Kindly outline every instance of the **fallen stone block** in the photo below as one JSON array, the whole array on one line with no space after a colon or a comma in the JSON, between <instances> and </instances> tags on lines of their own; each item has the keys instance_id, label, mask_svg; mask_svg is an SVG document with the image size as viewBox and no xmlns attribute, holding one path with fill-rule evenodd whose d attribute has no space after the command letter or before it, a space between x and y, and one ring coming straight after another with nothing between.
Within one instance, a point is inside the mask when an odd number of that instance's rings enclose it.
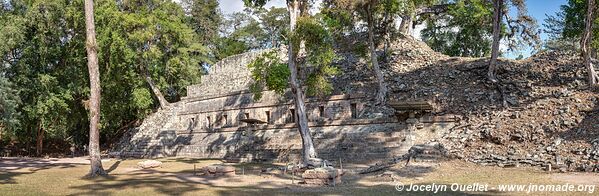
<instances>
[{"instance_id":1,"label":"fallen stone block","mask_svg":"<svg viewBox=\"0 0 599 196\"><path fill-rule=\"evenodd\" d=\"M330 167L325 167L327 168L318 168L306 170L302 175L303 180L304 179L305 184L318 185L334 185L340 183L341 183L341 175L343 174L341 170Z\"/></svg>"},{"instance_id":2,"label":"fallen stone block","mask_svg":"<svg viewBox=\"0 0 599 196\"><path fill-rule=\"evenodd\" d=\"M162 163L162 162L154 160L146 160L137 163L137 166L144 169L160 167Z\"/></svg>"}]
</instances>

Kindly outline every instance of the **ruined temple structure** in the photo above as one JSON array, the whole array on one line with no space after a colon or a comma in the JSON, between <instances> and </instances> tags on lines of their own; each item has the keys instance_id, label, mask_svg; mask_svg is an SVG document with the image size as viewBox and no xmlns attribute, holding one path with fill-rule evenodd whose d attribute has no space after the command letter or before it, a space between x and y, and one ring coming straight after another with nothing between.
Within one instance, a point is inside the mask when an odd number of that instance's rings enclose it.
<instances>
[{"instance_id":1,"label":"ruined temple structure","mask_svg":"<svg viewBox=\"0 0 599 196\"><path fill-rule=\"evenodd\" d=\"M151 115L110 153L116 156L144 158L173 156L223 159L229 161L270 161L293 162L300 158L301 139L295 123L294 106L289 94L281 95L266 90L260 100L254 100L248 87L252 80L247 65L262 53L258 52L250 52L227 58L211 67L207 75L201 77L201 83L187 87L187 96L169 107ZM319 156L327 160L350 162L369 162L400 155L407 152L409 148L418 143L423 143L439 137L447 130L454 126L453 119L423 115L413 116L409 119L395 115L385 115L377 112L376 107L371 106L373 94L356 91L350 93L337 93L324 98L308 97L306 103L310 128Z\"/></svg>"}]
</instances>

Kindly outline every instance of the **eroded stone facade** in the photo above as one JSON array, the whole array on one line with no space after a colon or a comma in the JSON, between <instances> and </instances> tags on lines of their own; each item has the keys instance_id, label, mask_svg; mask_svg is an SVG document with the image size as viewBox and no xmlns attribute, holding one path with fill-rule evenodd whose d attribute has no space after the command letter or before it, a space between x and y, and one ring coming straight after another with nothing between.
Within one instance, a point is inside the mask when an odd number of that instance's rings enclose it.
<instances>
[{"instance_id":1,"label":"eroded stone facade","mask_svg":"<svg viewBox=\"0 0 599 196\"><path fill-rule=\"evenodd\" d=\"M272 160L279 161L297 161L300 153L301 140L295 124L294 107L290 94L279 95L267 90L260 100L253 100L253 94L248 91L248 87L252 80L247 65L262 52L251 52L230 57L212 66L208 74L201 79L201 83L187 87L188 95L167 109L159 111L148 118L114 153L121 156L145 157L178 156L222 159L240 161ZM319 156L331 160L345 160L351 162L368 162L382 158L401 155L416 143L421 143L440 136L444 131L453 126L451 120L432 118L422 118L418 128L398 119L394 116L372 115L373 109L370 103L371 95L355 93L333 95L323 98L306 98L306 104L310 128ZM245 119L250 119L266 122L262 124L249 124L241 121Z\"/></svg>"}]
</instances>

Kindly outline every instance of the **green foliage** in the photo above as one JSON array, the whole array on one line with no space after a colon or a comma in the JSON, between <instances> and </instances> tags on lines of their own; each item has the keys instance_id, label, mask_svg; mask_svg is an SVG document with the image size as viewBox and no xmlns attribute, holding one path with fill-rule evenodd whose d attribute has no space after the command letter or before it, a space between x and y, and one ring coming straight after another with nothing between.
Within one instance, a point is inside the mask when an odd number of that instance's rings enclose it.
<instances>
[{"instance_id":1,"label":"green foliage","mask_svg":"<svg viewBox=\"0 0 599 196\"><path fill-rule=\"evenodd\" d=\"M247 66L251 71L254 82L250 85L250 90L254 95L254 99L257 100L261 99L262 95L262 92L266 89L272 90L279 94L283 94L288 87L288 79L290 75L290 72L286 64L282 62L276 51L272 50L263 54Z\"/></svg>"},{"instance_id":2,"label":"green foliage","mask_svg":"<svg viewBox=\"0 0 599 196\"><path fill-rule=\"evenodd\" d=\"M147 88L138 88L133 90L131 98L132 100L133 106L138 109L144 111L142 110L146 110L152 106L153 102L152 96L150 92ZM139 117L142 118L146 115L145 114L144 112L140 112L137 114L141 116Z\"/></svg>"},{"instance_id":3,"label":"green foliage","mask_svg":"<svg viewBox=\"0 0 599 196\"><path fill-rule=\"evenodd\" d=\"M307 51L306 60L309 66L313 67L313 70L308 76L306 83L308 96L322 96L330 94L333 90L332 86L328 81L329 78L339 73L338 69L332 65L337 58L337 57L333 49L333 40L328 30L324 27L320 21L313 17L300 17L297 22L297 29L291 36L290 41L295 42L294 46L300 46L300 41L305 41L306 51ZM299 48L293 50L299 52Z\"/></svg>"},{"instance_id":4,"label":"green foliage","mask_svg":"<svg viewBox=\"0 0 599 196\"><path fill-rule=\"evenodd\" d=\"M587 6L586 0L568 0L567 4L561 6L559 12L551 16L547 16L544 26L545 28L545 32L549 35L549 39L545 44L545 48L552 50L564 50L571 51L578 50L582 33L584 31ZM592 37L596 37L599 36L599 20L596 14L595 15L593 27ZM595 48L599 48L599 39L592 39L591 43L591 47Z\"/></svg>"},{"instance_id":5,"label":"green foliage","mask_svg":"<svg viewBox=\"0 0 599 196\"><path fill-rule=\"evenodd\" d=\"M472 0L468 2L462 1L458 1L453 5L450 6L447 15L431 16L427 21L426 27L421 33L423 39L433 50L452 56L460 56L481 57L489 55L492 41L492 28L493 6L489 1L483 0Z\"/></svg>"},{"instance_id":6,"label":"green foliage","mask_svg":"<svg viewBox=\"0 0 599 196\"><path fill-rule=\"evenodd\" d=\"M17 128L20 124L18 117L19 113L17 109L20 103L20 99L18 95L18 91L14 89L14 87L5 77L0 77L0 130L2 129L13 130Z\"/></svg>"},{"instance_id":7,"label":"green foliage","mask_svg":"<svg viewBox=\"0 0 599 196\"><path fill-rule=\"evenodd\" d=\"M8 38L0 47L0 74L13 84L9 87L18 94L22 103L15 108L16 121L20 122L19 126L8 127L10 133L18 139L27 142L35 139L34 134L38 129L42 129L51 137L66 137L69 132L81 128L74 124L79 121L86 121L87 115L80 115L80 111L84 110L81 104L81 98L86 92L86 80L87 70L85 65L84 34L82 1L75 1L71 2L54 0L42 1L23 1L16 0L5 3L11 4L0 11L0 37Z\"/></svg>"},{"instance_id":8,"label":"green foliage","mask_svg":"<svg viewBox=\"0 0 599 196\"><path fill-rule=\"evenodd\" d=\"M332 84L329 80L329 78L339 74L340 72L337 67L332 66L333 61L337 59L336 54L331 50L325 50L324 53L317 55L309 60L311 65L319 65L321 66L316 66L316 70L309 74L306 82L307 88L306 94L310 96L322 96L329 95L334 90Z\"/></svg>"},{"instance_id":9,"label":"green foliage","mask_svg":"<svg viewBox=\"0 0 599 196\"><path fill-rule=\"evenodd\" d=\"M435 50L451 56L462 56L481 57L489 55L491 51L493 18L493 5L491 1L483 0L458 0L449 6L449 10L445 15L433 16L427 18L427 26L421 33L424 41ZM503 8L502 29L500 34L504 39L508 46L508 50L514 51L525 46L532 46L534 49L538 49L540 45L540 38L537 30L538 28L535 20L527 14L526 7L523 1L512 0ZM516 11L515 15L509 12L510 8L510 4Z\"/></svg>"},{"instance_id":10,"label":"green foliage","mask_svg":"<svg viewBox=\"0 0 599 196\"><path fill-rule=\"evenodd\" d=\"M144 78L147 72L169 101L177 101L181 95L185 94L186 86L198 82L201 72L200 65L205 62L211 62L208 57L209 51L206 47L198 43L199 39L194 32L185 22L185 16L182 8L178 5L169 1L155 0L151 4L136 4L132 2L125 2L123 6L128 7L124 11L120 10L115 1L98 1L96 16L96 25L98 30L99 60L103 92L103 102L112 104L102 104L102 123L107 125L106 129L114 130L135 119L143 117L152 108L153 104L147 104L146 96L140 100L142 94L139 90L145 88L147 92L152 92Z\"/></svg>"},{"instance_id":11,"label":"green foliage","mask_svg":"<svg viewBox=\"0 0 599 196\"><path fill-rule=\"evenodd\" d=\"M279 47L282 42L286 41L285 37L287 36L289 29L289 16L287 10L284 8L279 8L271 7L269 10L263 9L258 10L256 15L258 16L260 22L260 26L264 29L264 44L265 48Z\"/></svg>"},{"instance_id":12,"label":"green foliage","mask_svg":"<svg viewBox=\"0 0 599 196\"><path fill-rule=\"evenodd\" d=\"M368 29L368 17L372 18L374 38L375 45L381 43L383 37L392 35L396 31L393 27L395 23L395 18L412 11L405 10L410 6L416 6L412 3L422 3L409 0L379 0L375 1L367 0L327 0L322 2L320 13L323 22L336 43L346 44L346 48L365 59L369 53L369 46L365 40L353 42L361 38L365 38L364 34L366 34ZM371 11L367 9L371 7ZM347 39L348 37L353 39Z\"/></svg>"},{"instance_id":13,"label":"green foliage","mask_svg":"<svg viewBox=\"0 0 599 196\"><path fill-rule=\"evenodd\" d=\"M354 32L354 14L351 10L347 9L341 5L334 1L323 1L323 5L321 7L320 13L326 26L331 32L334 38L338 40L343 39L344 35Z\"/></svg>"},{"instance_id":14,"label":"green foliage","mask_svg":"<svg viewBox=\"0 0 599 196\"><path fill-rule=\"evenodd\" d=\"M248 12L237 12L227 16L221 29L221 37L217 39L218 43L215 52L216 59L222 59L229 56L253 50L279 47L282 42L286 41L285 37L287 33L289 24L289 18L286 9L282 8L273 8L267 9L259 7L247 11Z\"/></svg>"},{"instance_id":15,"label":"green foliage","mask_svg":"<svg viewBox=\"0 0 599 196\"><path fill-rule=\"evenodd\" d=\"M223 21L223 16L218 8L220 3L216 0L183 0L182 3L185 7L187 11L187 15L189 16L188 21L189 26L198 34L200 42L204 43L212 48L217 43L213 42L220 36L218 36L218 30L220 26Z\"/></svg>"},{"instance_id":16,"label":"green foliage","mask_svg":"<svg viewBox=\"0 0 599 196\"><path fill-rule=\"evenodd\" d=\"M215 55L216 59L223 59L230 56L243 53L249 50L249 48L246 43L229 37L222 37L224 38L219 38L217 47L215 51Z\"/></svg>"},{"instance_id":17,"label":"green foliage","mask_svg":"<svg viewBox=\"0 0 599 196\"><path fill-rule=\"evenodd\" d=\"M85 27L83 7L83 1L41 0L30 1L12 0L4 3L0 15L0 37L3 41L0 47L0 75L11 83L9 88L18 93L22 104L17 104L12 116L19 122L19 126L10 126L9 130L25 143L33 142L37 129L43 129L46 133L46 137L73 141L81 145L87 141L88 117L85 107L89 94L89 85L85 44ZM145 72L150 75L169 100L176 101L185 91L185 86L197 82L201 74L201 63L210 62L208 56L210 51L200 42L197 34L185 23L187 19L182 8L177 4L166 0L132 1L117 2L108 0L97 0L95 14L102 95L101 112L101 134L103 139L113 137L114 132L127 123L141 118L155 107L156 103L145 80ZM0 87L3 92L9 92L4 88Z\"/></svg>"},{"instance_id":18,"label":"green foliage","mask_svg":"<svg viewBox=\"0 0 599 196\"><path fill-rule=\"evenodd\" d=\"M221 31L222 37L217 39L217 47L215 51L215 57L219 60L227 57L245 52L249 50L262 48L263 43L266 35L259 22L255 20L252 16L244 12L237 12L227 16L224 22L223 27Z\"/></svg>"},{"instance_id":19,"label":"green foliage","mask_svg":"<svg viewBox=\"0 0 599 196\"><path fill-rule=\"evenodd\" d=\"M307 73L307 77L304 83L307 87L306 92L308 96L322 96L330 94L333 89L332 85L329 81L330 77L339 74L337 67L333 66L333 62L338 58L334 52L332 45L333 41L328 30L324 27L320 21L312 17L300 17L297 22L297 27L295 32L291 33L289 41L294 42L293 45L298 47L293 51L299 51L300 42L304 41L306 47L305 49L307 53L305 59L306 64L300 67ZM254 99L260 99L262 95L261 92L266 89L275 91L280 94L284 93L288 86L288 78L290 74L287 64L281 62L281 58L275 50L267 52L255 60L248 66L252 73L252 77L255 82L251 85L250 90L255 94Z\"/></svg>"}]
</instances>

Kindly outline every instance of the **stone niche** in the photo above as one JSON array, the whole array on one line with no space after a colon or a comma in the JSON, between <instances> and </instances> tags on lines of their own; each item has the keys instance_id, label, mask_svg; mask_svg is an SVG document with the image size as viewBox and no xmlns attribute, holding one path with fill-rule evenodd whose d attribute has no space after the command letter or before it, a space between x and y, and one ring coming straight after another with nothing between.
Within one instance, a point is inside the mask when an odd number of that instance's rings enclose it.
<instances>
[{"instance_id":1,"label":"stone niche","mask_svg":"<svg viewBox=\"0 0 599 196\"><path fill-rule=\"evenodd\" d=\"M278 126L294 126L296 120L294 104L283 96L276 95L272 92L265 92L261 100L254 102L251 97L252 93L246 92L229 96L190 100L185 104L184 109L179 115L179 121L176 126L170 128L198 131L204 130L205 131L236 128L248 126L248 124L241 121L245 119L254 119L262 121L259 125ZM308 99L306 103L306 109L309 122L317 124L325 124L326 122L341 121L349 121L355 119L361 119L360 113L362 109L363 105L362 101L363 97L344 95L332 96L326 99Z\"/></svg>"}]
</instances>

